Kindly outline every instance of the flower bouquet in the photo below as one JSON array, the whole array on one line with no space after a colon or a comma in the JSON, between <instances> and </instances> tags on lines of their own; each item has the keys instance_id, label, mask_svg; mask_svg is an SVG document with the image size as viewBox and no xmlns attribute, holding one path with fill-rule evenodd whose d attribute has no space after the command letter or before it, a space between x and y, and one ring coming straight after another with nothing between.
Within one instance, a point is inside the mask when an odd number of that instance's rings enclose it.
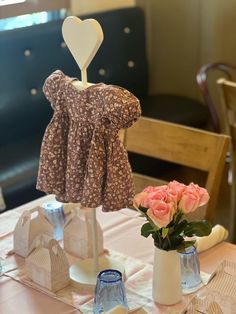
<instances>
[{"instance_id":1,"label":"flower bouquet","mask_svg":"<svg viewBox=\"0 0 236 314\"><path fill-rule=\"evenodd\" d=\"M188 247L194 245L195 241L190 240L186 240L186 237L200 236L199 237L210 235L212 229L212 225L208 221L204 220L188 222L185 215L194 211L207 203L209 199L209 195L206 189L200 187L196 184L191 183L188 185L183 184L176 181L172 181L165 185L154 187L150 186L146 188L140 193L135 196L134 201L134 207L139 210L142 215L146 217L147 221L141 228L141 234L145 237L152 235L156 247L165 251L174 250L183 251Z\"/></svg>"},{"instance_id":2,"label":"flower bouquet","mask_svg":"<svg viewBox=\"0 0 236 314\"><path fill-rule=\"evenodd\" d=\"M134 201L134 207L146 218L147 222L142 225L141 234L145 237L152 235L155 246L153 270L153 284L152 293L154 301L166 305L171 305L179 302L182 298L181 280L180 259L179 252L183 251L188 247L194 245L195 241L188 238L195 236L206 236L210 234L212 227L210 223L204 220L188 222L185 215L194 211L207 203L209 199L209 195L206 189L202 188L197 185L192 183L188 185L183 184L176 181L172 181L166 185L158 186L154 187L150 186L146 188L140 193L135 196Z\"/></svg>"}]
</instances>

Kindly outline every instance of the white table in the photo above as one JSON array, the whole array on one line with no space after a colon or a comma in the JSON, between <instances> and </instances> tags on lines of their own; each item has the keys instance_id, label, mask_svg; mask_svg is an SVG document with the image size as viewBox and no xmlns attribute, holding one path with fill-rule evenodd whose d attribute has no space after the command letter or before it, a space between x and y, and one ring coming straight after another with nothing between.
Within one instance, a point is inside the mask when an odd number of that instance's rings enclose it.
<instances>
[{"instance_id":1,"label":"white table","mask_svg":"<svg viewBox=\"0 0 236 314\"><path fill-rule=\"evenodd\" d=\"M140 235L140 229L143 221L137 212L129 209L124 209L117 212L104 213L97 210L97 218L101 225L104 232L104 242L105 248L119 252L131 257L141 260L142 262L151 264L153 260L153 241L151 237L146 239ZM40 292L26 286L10 278L3 276L0 279L0 314L15 314L19 312L23 314L58 314L81 313L71 306L50 297ZM39 205L53 197L47 196L19 207L14 210L6 212L0 216L0 255L4 250L4 246L9 245L9 241L12 241L12 231L16 222L20 215L25 209L29 209ZM201 270L208 272L212 272L220 262L226 259L232 261L236 261L236 246L229 243L224 242L200 254ZM14 262L22 263L22 259L17 258L14 254L7 259ZM156 313L162 313L162 308L157 308Z\"/></svg>"}]
</instances>

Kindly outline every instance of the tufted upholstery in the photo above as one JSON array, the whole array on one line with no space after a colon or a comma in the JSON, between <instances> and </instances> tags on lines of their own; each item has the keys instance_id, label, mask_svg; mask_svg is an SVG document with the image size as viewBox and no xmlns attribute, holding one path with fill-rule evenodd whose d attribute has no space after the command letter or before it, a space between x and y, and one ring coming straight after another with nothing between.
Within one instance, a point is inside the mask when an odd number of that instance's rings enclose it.
<instances>
[{"instance_id":1,"label":"tufted upholstery","mask_svg":"<svg viewBox=\"0 0 236 314\"><path fill-rule=\"evenodd\" d=\"M65 74L80 78L80 71L73 58L63 42L61 32L62 20L13 30L0 32L0 58L1 62L0 93L0 181L8 209L40 196L41 193L35 190L35 186L38 164L38 159L42 137L46 126L50 120L52 113L51 107L42 93L42 86L45 79L54 69L61 69ZM104 41L95 58L88 69L88 78L90 82L103 82L123 86L131 91L140 98L144 114L151 117L163 119L198 127L205 127L207 120L207 109L195 101L184 97L169 95L158 95L148 96L148 67L145 48L145 24L143 12L138 8L129 8L96 14L92 16L100 22L104 32ZM82 16L82 20L91 16Z\"/></svg>"},{"instance_id":2,"label":"tufted upholstery","mask_svg":"<svg viewBox=\"0 0 236 314\"><path fill-rule=\"evenodd\" d=\"M64 71L74 75L78 75L78 69L71 57L69 51L61 46L62 40L60 28L61 26L61 21L58 21L9 31L4 31L0 33L0 41L1 45L0 54L1 61L0 92L1 96L0 103L0 181L7 206L7 208L11 208L28 200L39 196L42 194L35 190L35 184L41 140L46 126L50 120L52 113L51 107L47 102L42 92L42 86L45 79L53 70L59 67Z\"/></svg>"}]
</instances>

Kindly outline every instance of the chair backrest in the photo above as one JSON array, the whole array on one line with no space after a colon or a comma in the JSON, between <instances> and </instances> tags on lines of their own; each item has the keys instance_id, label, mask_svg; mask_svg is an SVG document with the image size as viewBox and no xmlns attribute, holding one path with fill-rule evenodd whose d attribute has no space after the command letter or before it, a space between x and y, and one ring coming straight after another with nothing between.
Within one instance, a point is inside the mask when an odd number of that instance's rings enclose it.
<instances>
[{"instance_id":1,"label":"chair backrest","mask_svg":"<svg viewBox=\"0 0 236 314\"><path fill-rule=\"evenodd\" d=\"M201 130L159 120L141 117L132 127L126 130L124 138L124 144L128 152L131 152L163 160L185 166L201 170L207 173L206 187L210 195L210 200L207 206L205 216L207 219L212 220L214 216L214 211L216 204L219 188L224 167L226 154L228 149L229 140L229 136L225 135L208 132ZM137 187L136 192L138 192L148 185L157 185L158 183L156 179L151 178L134 173L135 186Z\"/></svg>"},{"instance_id":2,"label":"chair backrest","mask_svg":"<svg viewBox=\"0 0 236 314\"><path fill-rule=\"evenodd\" d=\"M222 110L224 114L225 122L227 131L230 132L230 126L234 124L236 121L236 82L234 81L230 81L224 78L221 78L217 80L217 84L220 90L221 102Z\"/></svg>"},{"instance_id":3,"label":"chair backrest","mask_svg":"<svg viewBox=\"0 0 236 314\"><path fill-rule=\"evenodd\" d=\"M230 191L231 195L230 219L229 230L233 241L236 243L236 231L235 233L236 225L236 82L230 81L221 77L217 82L219 88L221 101L222 110L224 110L224 119L225 127L227 131L231 136L231 144L230 151L231 155L230 162L230 167L232 174L232 182Z\"/></svg>"},{"instance_id":4,"label":"chair backrest","mask_svg":"<svg viewBox=\"0 0 236 314\"><path fill-rule=\"evenodd\" d=\"M206 64L202 66L197 74L197 81L198 85L203 97L204 101L208 107L212 122L213 131L220 133L224 131L224 121L221 120L222 114L221 107L218 109L218 105L214 99L214 90L212 89L211 78L215 77L214 78L214 86L216 86L215 82L217 77L221 77L222 75L228 79L232 80L235 76L236 70L236 65L220 62L216 63L212 63Z\"/></svg>"}]
</instances>

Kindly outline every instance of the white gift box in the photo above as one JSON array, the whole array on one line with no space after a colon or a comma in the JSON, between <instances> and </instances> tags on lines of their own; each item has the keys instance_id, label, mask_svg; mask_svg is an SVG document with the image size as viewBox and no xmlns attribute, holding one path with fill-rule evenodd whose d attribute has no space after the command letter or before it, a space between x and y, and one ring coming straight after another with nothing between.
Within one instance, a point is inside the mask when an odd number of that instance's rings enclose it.
<instances>
[{"instance_id":1,"label":"white gift box","mask_svg":"<svg viewBox=\"0 0 236 314\"><path fill-rule=\"evenodd\" d=\"M32 281L54 292L60 290L64 288L70 284L69 269L69 263L65 253L56 240L51 239L46 247L45 242L43 243L41 242L36 248L26 259L26 270L27 274Z\"/></svg>"},{"instance_id":2,"label":"white gift box","mask_svg":"<svg viewBox=\"0 0 236 314\"><path fill-rule=\"evenodd\" d=\"M44 234L52 238L53 236L53 226L44 214L41 207L37 207L30 210L24 211L20 217L15 227L13 237L14 235L14 249L13 249L15 253L25 258L34 248L34 241L39 235Z\"/></svg>"},{"instance_id":3,"label":"white gift box","mask_svg":"<svg viewBox=\"0 0 236 314\"><path fill-rule=\"evenodd\" d=\"M93 251L92 228L92 222L93 224L92 215L92 211L97 209L92 209L82 210L78 208L71 209L71 214L68 220L65 225L64 230L64 247L65 251L69 253L84 259L89 258L93 256ZM97 240L98 254L100 254L104 251L103 244L103 235L101 227L97 221L96 222L97 236Z\"/></svg>"}]
</instances>

